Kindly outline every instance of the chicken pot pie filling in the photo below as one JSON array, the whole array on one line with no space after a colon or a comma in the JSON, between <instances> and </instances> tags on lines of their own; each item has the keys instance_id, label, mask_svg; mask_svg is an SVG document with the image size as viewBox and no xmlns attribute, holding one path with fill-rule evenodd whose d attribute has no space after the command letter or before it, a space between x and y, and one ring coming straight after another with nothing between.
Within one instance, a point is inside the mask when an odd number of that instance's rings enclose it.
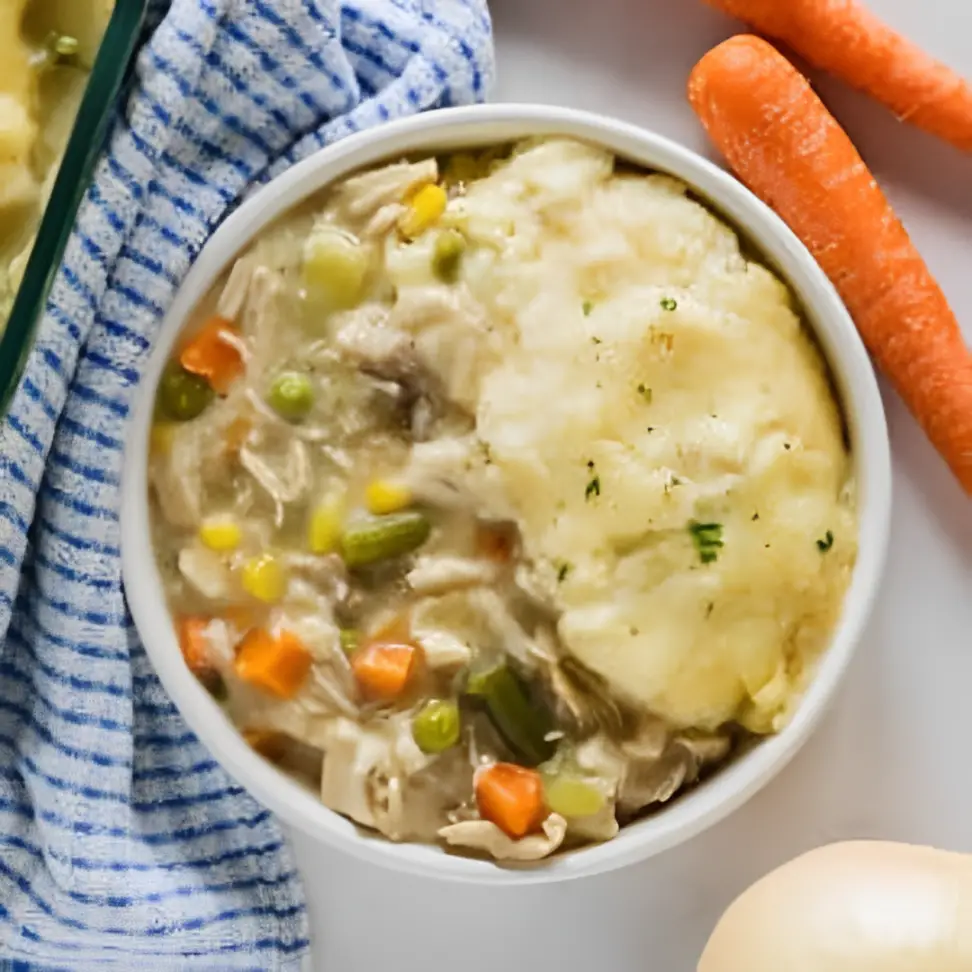
<instances>
[{"instance_id":1,"label":"chicken pot pie filling","mask_svg":"<svg viewBox=\"0 0 972 972\"><path fill-rule=\"evenodd\" d=\"M153 542L185 660L257 751L318 790L325 806L393 840L439 842L449 849L506 860L537 861L561 848L612 839L624 824L667 803L754 740L784 727L836 625L855 560L857 528L851 461L826 367L786 286L742 249L738 235L671 177L631 168L599 148L561 137L501 149L398 162L346 178L263 232L198 309L159 382L150 463Z\"/></svg>"}]
</instances>

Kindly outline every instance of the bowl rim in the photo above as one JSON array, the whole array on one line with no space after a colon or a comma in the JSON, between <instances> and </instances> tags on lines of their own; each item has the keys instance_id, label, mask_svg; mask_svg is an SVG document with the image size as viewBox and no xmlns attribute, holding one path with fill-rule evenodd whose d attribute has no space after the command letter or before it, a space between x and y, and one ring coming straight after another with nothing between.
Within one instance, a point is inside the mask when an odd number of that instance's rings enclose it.
<instances>
[{"instance_id":1,"label":"bowl rim","mask_svg":"<svg viewBox=\"0 0 972 972\"><path fill-rule=\"evenodd\" d=\"M818 264L783 221L731 175L686 147L656 133L618 119L573 109L531 104L489 104L439 110L396 121L350 136L316 153L257 190L219 228L200 252L163 322L140 385L138 401L126 435L121 517L123 581L131 614L159 679L195 734L232 776L285 822L328 845L375 864L428 877L493 885L553 883L606 872L640 861L691 839L741 807L785 767L810 737L841 684L873 607L886 560L891 509L890 443L881 396L872 365L846 308ZM256 755L182 662L152 551L147 498L147 457L155 387L172 348L194 306L237 255L272 221L328 184L356 170L413 152L439 152L539 135L579 137L653 169L673 174L707 200L738 231L746 235L799 297L834 376L852 442L859 501L859 554L838 627L793 718L780 734L766 740L661 811L625 827L614 840L565 853L540 864L512 866L453 855L433 845L395 843L368 834L321 804L314 794Z\"/></svg>"}]
</instances>

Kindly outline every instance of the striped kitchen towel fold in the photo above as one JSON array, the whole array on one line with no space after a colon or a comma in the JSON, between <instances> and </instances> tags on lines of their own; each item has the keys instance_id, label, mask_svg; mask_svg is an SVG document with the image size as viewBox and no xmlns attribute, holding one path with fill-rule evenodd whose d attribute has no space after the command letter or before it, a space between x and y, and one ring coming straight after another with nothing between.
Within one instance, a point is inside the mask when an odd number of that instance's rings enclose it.
<instances>
[{"instance_id":1,"label":"striped kitchen towel fold","mask_svg":"<svg viewBox=\"0 0 972 972\"><path fill-rule=\"evenodd\" d=\"M0 434L0 966L84 970L290 969L298 967L307 949L307 918L295 866L274 820L224 774L186 727L161 688L132 627L120 580L118 508L121 453L126 421L161 317L202 244L247 188L348 133L423 109L480 100L493 77L491 34L483 0L174 0L152 6L148 41L138 57L134 88L91 185L54 286L27 369Z\"/></svg>"}]
</instances>

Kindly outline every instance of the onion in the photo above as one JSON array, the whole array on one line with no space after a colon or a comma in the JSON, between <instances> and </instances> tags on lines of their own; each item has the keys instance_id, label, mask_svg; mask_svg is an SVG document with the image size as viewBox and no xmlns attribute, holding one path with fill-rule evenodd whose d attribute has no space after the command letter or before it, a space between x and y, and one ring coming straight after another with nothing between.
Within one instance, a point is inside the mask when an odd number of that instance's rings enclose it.
<instances>
[{"instance_id":1,"label":"onion","mask_svg":"<svg viewBox=\"0 0 972 972\"><path fill-rule=\"evenodd\" d=\"M698 972L968 972L972 969L972 856L901 844L874 842L834 844L800 857L757 882L730 906L713 933L699 964Z\"/></svg>"}]
</instances>

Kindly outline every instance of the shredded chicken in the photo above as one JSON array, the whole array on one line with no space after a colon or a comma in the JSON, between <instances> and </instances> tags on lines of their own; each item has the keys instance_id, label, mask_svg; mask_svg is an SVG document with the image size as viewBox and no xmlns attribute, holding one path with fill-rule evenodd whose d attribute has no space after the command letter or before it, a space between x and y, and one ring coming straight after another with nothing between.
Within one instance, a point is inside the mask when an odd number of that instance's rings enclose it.
<instances>
[{"instance_id":1,"label":"shredded chicken","mask_svg":"<svg viewBox=\"0 0 972 972\"><path fill-rule=\"evenodd\" d=\"M486 460L482 445L473 435L438 438L432 441L415 443L408 464L401 474L402 479L419 499L447 510L474 512L480 519L495 522L516 522L516 512Z\"/></svg>"},{"instance_id":2,"label":"shredded chicken","mask_svg":"<svg viewBox=\"0 0 972 972\"><path fill-rule=\"evenodd\" d=\"M418 365L412 340L408 334L390 325L387 310L379 305L369 304L335 317L335 346L341 350L347 359L379 378L396 381L416 378Z\"/></svg>"},{"instance_id":3,"label":"shredded chicken","mask_svg":"<svg viewBox=\"0 0 972 972\"><path fill-rule=\"evenodd\" d=\"M306 445L295 437L289 444L283 468L278 474L267 461L252 451L249 446L243 446L239 452L240 464L246 469L273 500L276 512L275 521L278 528L283 524L285 504L296 502L302 498L310 484L310 465Z\"/></svg>"},{"instance_id":4,"label":"shredded chicken","mask_svg":"<svg viewBox=\"0 0 972 972\"><path fill-rule=\"evenodd\" d=\"M173 526L192 529L198 526L202 517L203 486L201 441L195 430L189 427L180 427L175 432L166 455L152 458L150 474L155 494L165 520Z\"/></svg>"},{"instance_id":5,"label":"shredded chicken","mask_svg":"<svg viewBox=\"0 0 972 972\"><path fill-rule=\"evenodd\" d=\"M440 829L437 833L448 845L486 853L498 861L519 862L538 861L551 855L562 845L567 832L567 821L557 814L550 814L542 825L543 834L530 835L519 840L513 840L490 821L476 820L454 823Z\"/></svg>"},{"instance_id":6,"label":"shredded chicken","mask_svg":"<svg viewBox=\"0 0 972 972\"><path fill-rule=\"evenodd\" d=\"M407 574L407 580L412 589L418 594L425 596L445 593L452 590L488 585L496 581L498 574L498 566L490 561L446 556L420 557L413 569Z\"/></svg>"},{"instance_id":7,"label":"shredded chicken","mask_svg":"<svg viewBox=\"0 0 972 972\"><path fill-rule=\"evenodd\" d=\"M366 225L362 233L362 238L367 239L384 236L397 225L402 215L406 212L406 208L400 203L390 203L377 210Z\"/></svg>"},{"instance_id":8,"label":"shredded chicken","mask_svg":"<svg viewBox=\"0 0 972 972\"><path fill-rule=\"evenodd\" d=\"M232 576L219 555L200 545L196 544L185 548L180 553L178 559L179 570L189 583L206 598L218 601L228 599L233 589Z\"/></svg>"},{"instance_id":9,"label":"shredded chicken","mask_svg":"<svg viewBox=\"0 0 972 972\"><path fill-rule=\"evenodd\" d=\"M416 187L438 181L438 168L434 158L415 163L401 163L380 168L346 180L338 191L337 200L339 207L354 221L369 220L384 206L402 202Z\"/></svg>"},{"instance_id":10,"label":"shredded chicken","mask_svg":"<svg viewBox=\"0 0 972 972\"><path fill-rule=\"evenodd\" d=\"M456 637L448 632L444 631L417 631L413 628L413 635L423 649L423 655L426 663L432 670L445 669L457 669L469 663L472 657L471 649Z\"/></svg>"},{"instance_id":11,"label":"shredded chicken","mask_svg":"<svg viewBox=\"0 0 972 972\"><path fill-rule=\"evenodd\" d=\"M527 669L535 668L534 643L513 615L506 601L495 590L488 588L477 588L470 591L469 598L472 605L479 611L485 622L494 632L499 643L503 645L505 651Z\"/></svg>"},{"instance_id":12,"label":"shredded chicken","mask_svg":"<svg viewBox=\"0 0 972 972\"><path fill-rule=\"evenodd\" d=\"M487 322L482 305L474 299L466 288L439 286L414 286L401 289L387 324L396 331L412 335L413 352L425 371L434 377L449 399L474 414L479 397L479 378L484 366L484 360L491 352Z\"/></svg>"},{"instance_id":13,"label":"shredded chicken","mask_svg":"<svg viewBox=\"0 0 972 972\"><path fill-rule=\"evenodd\" d=\"M246 301L254 269L252 259L248 256L236 260L222 292L217 307L217 314L224 319L231 322L235 322L242 312Z\"/></svg>"},{"instance_id":14,"label":"shredded chicken","mask_svg":"<svg viewBox=\"0 0 972 972\"><path fill-rule=\"evenodd\" d=\"M370 780L372 776L385 771L389 760L389 740L380 729L362 727L348 718L337 718L329 725L325 739L325 753L321 783L321 799L326 806L365 826L377 828L378 822Z\"/></svg>"}]
</instances>

